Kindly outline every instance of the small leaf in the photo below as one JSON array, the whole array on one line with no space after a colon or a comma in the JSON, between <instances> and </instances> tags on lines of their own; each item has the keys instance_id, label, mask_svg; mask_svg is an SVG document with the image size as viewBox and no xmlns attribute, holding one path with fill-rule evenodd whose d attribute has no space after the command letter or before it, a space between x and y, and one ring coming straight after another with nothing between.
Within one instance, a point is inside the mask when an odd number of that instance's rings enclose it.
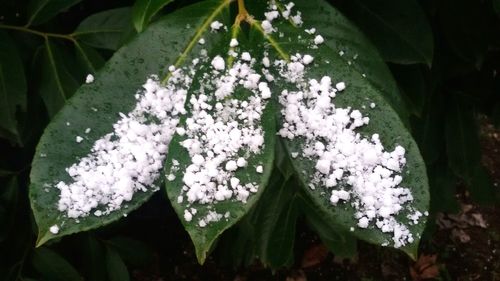
<instances>
[{"instance_id":1,"label":"small leaf","mask_svg":"<svg viewBox=\"0 0 500 281\"><path fill-rule=\"evenodd\" d=\"M105 249L101 242L92 234L90 233L83 236L81 244L82 258L84 269L86 273L85 276L87 280L98 281L107 281L107 275Z\"/></svg>"},{"instance_id":2,"label":"small leaf","mask_svg":"<svg viewBox=\"0 0 500 281\"><path fill-rule=\"evenodd\" d=\"M17 113L26 111L27 103L26 97L27 91L26 81L22 62L17 49L14 43L8 35L7 33L0 31L0 49L2 50L0 53L0 136L7 137L10 141L20 144L21 140L18 126ZM2 133L5 129L6 133Z\"/></svg>"},{"instance_id":3,"label":"small leaf","mask_svg":"<svg viewBox=\"0 0 500 281\"><path fill-rule=\"evenodd\" d=\"M430 66L433 58L433 40L431 28L424 12L417 1L413 0L402 1L394 0L356 0L346 2L346 11L348 15L367 35L377 47L386 61L403 64L424 63Z\"/></svg>"},{"instance_id":4,"label":"small leaf","mask_svg":"<svg viewBox=\"0 0 500 281\"><path fill-rule=\"evenodd\" d=\"M130 264L137 267L143 267L148 265L152 263L153 259L153 253L151 249L145 244L141 241L133 239L126 237L114 237L107 241L119 254L122 258Z\"/></svg>"},{"instance_id":5,"label":"small leaf","mask_svg":"<svg viewBox=\"0 0 500 281\"><path fill-rule=\"evenodd\" d=\"M164 7L174 0L138 0L134 3L132 15L134 26L137 32L141 32L147 25L151 21L152 17L160 11Z\"/></svg>"},{"instance_id":6,"label":"small leaf","mask_svg":"<svg viewBox=\"0 0 500 281\"><path fill-rule=\"evenodd\" d=\"M35 270L42 275L44 279L54 281L79 281L83 280L82 278L75 269L72 265L56 252L45 247L35 249L32 255L32 263Z\"/></svg>"},{"instance_id":7,"label":"small leaf","mask_svg":"<svg viewBox=\"0 0 500 281\"><path fill-rule=\"evenodd\" d=\"M125 264L120 256L113 248L108 246L106 249L106 264L108 275L109 281L129 281L130 279L129 273L127 268Z\"/></svg>"},{"instance_id":8,"label":"small leaf","mask_svg":"<svg viewBox=\"0 0 500 281\"><path fill-rule=\"evenodd\" d=\"M487 205L493 205L496 201L495 188L491 176L484 166L480 164L476 167L475 167L473 172L472 177L468 182L468 190L472 199L476 202L480 204Z\"/></svg>"},{"instance_id":9,"label":"small leaf","mask_svg":"<svg viewBox=\"0 0 500 281\"><path fill-rule=\"evenodd\" d=\"M46 106L48 112L50 116L54 116L65 104L68 99L72 96L78 87L79 84L70 73L65 61L62 56L63 50L56 44L47 39L44 46L39 50L35 56L36 72L38 76L38 84L39 92Z\"/></svg>"},{"instance_id":10,"label":"small leaf","mask_svg":"<svg viewBox=\"0 0 500 281\"><path fill-rule=\"evenodd\" d=\"M38 25L44 23L52 18L62 11L63 11L73 6L82 0L31 0L28 4L28 12L29 18L28 22L26 26L34 25Z\"/></svg>"},{"instance_id":11,"label":"small leaf","mask_svg":"<svg viewBox=\"0 0 500 281\"><path fill-rule=\"evenodd\" d=\"M131 23L131 17L132 9L129 7L123 7L99 12L90 16L83 20L72 34L75 37L79 40L93 47L105 49L116 50L124 44L134 33L133 27Z\"/></svg>"},{"instance_id":12,"label":"small leaf","mask_svg":"<svg viewBox=\"0 0 500 281\"><path fill-rule=\"evenodd\" d=\"M470 103L469 105L453 95L448 101L449 107L446 114L446 150L450 167L457 176L468 180L472 178L474 173L474 169L479 165L481 152L478 134L478 129Z\"/></svg>"}]
</instances>

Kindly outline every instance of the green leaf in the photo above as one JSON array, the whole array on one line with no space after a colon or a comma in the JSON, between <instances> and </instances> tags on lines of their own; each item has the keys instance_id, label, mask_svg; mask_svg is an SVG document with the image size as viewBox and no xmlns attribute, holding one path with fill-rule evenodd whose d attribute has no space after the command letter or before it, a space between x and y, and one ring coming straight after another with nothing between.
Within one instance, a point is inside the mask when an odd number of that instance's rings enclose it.
<instances>
[{"instance_id":1,"label":"green leaf","mask_svg":"<svg viewBox=\"0 0 500 281\"><path fill-rule=\"evenodd\" d=\"M495 12L496 12L497 16L500 17L500 0L492 0L492 4Z\"/></svg>"},{"instance_id":2,"label":"green leaf","mask_svg":"<svg viewBox=\"0 0 500 281\"><path fill-rule=\"evenodd\" d=\"M473 172L472 177L468 182L468 190L472 199L476 202L480 204L487 205L492 205L497 202L496 198L495 189L491 176L487 170L481 164L475 167Z\"/></svg>"},{"instance_id":3,"label":"green leaf","mask_svg":"<svg viewBox=\"0 0 500 281\"><path fill-rule=\"evenodd\" d=\"M36 72L38 83L39 92L46 106L48 112L50 116L54 116L65 104L68 99L74 94L80 83L72 76L68 67L63 57L63 49L49 39L47 39L43 47L37 51L35 56Z\"/></svg>"},{"instance_id":4,"label":"green leaf","mask_svg":"<svg viewBox=\"0 0 500 281\"><path fill-rule=\"evenodd\" d=\"M129 281L130 279L129 273L127 268L125 264L119 254L111 247L106 247L106 264L108 275L109 281Z\"/></svg>"},{"instance_id":5,"label":"green leaf","mask_svg":"<svg viewBox=\"0 0 500 281\"><path fill-rule=\"evenodd\" d=\"M410 113L417 116L421 116L424 109L425 100L429 92L429 88L426 82L427 81L424 76L424 72L421 70L422 65L393 65L391 69L400 88L403 97Z\"/></svg>"},{"instance_id":6,"label":"green leaf","mask_svg":"<svg viewBox=\"0 0 500 281\"><path fill-rule=\"evenodd\" d=\"M16 220L16 212L19 207L18 201L19 193L19 185L17 176L12 176L5 184L0 191L0 207L2 207L4 212L1 220L0 233L0 242L3 242L8 236L12 234L11 230L15 224Z\"/></svg>"},{"instance_id":7,"label":"green leaf","mask_svg":"<svg viewBox=\"0 0 500 281\"><path fill-rule=\"evenodd\" d=\"M201 47L189 43L192 38L198 36L199 29L204 23L213 19L229 3L214 0L197 4L188 8L181 9L152 25L137 38L115 53L105 66L95 74L95 83L84 84L58 113L47 127L40 140L32 163L30 193L30 202L38 228L38 246L52 239L102 226L117 220L136 209L152 196L155 188L150 188L143 192L137 192L129 202L108 215L99 217L92 215L81 217L77 220L68 218L66 213L58 211L59 191L55 186L60 181L68 182L72 179L65 170L89 153L94 142L114 130L112 125L120 119L120 112L129 112L135 107L136 101L135 94L152 74L156 74L160 77L166 77L169 65L175 64L182 52L187 62L198 56ZM207 48L221 38L221 33L213 33L203 48ZM48 230L55 225L59 226L59 232L55 235ZM86 137L80 144L75 141L76 136ZM162 180L161 175L154 185L159 186ZM91 128L89 134L85 133L86 128ZM195 52L190 51L196 47ZM190 28L185 27L189 24Z\"/></svg>"},{"instance_id":8,"label":"green leaf","mask_svg":"<svg viewBox=\"0 0 500 281\"><path fill-rule=\"evenodd\" d=\"M408 123L408 113L403 102L397 85L389 69L373 44L353 23L334 8L327 1L319 0L313 0L309 1L295 1L297 9L301 11L303 20L310 26L318 29L317 33L322 35L326 39L324 43L337 53L343 54L340 59L364 77L374 87L379 90L387 101L396 111L405 124Z\"/></svg>"},{"instance_id":9,"label":"green leaf","mask_svg":"<svg viewBox=\"0 0 500 281\"><path fill-rule=\"evenodd\" d=\"M76 38L92 47L105 49L116 50L135 34L131 21L132 13L132 9L129 7L123 7L99 12L90 16L83 20L72 34Z\"/></svg>"},{"instance_id":10,"label":"green leaf","mask_svg":"<svg viewBox=\"0 0 500 281\"><path fill-rule=\"evenodd\" d=\"M12 142L20 144L21 139L18 127L17 113L26 111L27 102L26 98L27 90L26 80L23 68L23 64L15 44L8 35L7 33L0 31L0 49L2 50L0 53L0 136L8 138ZM7 131L4 135L3 131Z\"/></svg>"},{"instance_id":11,"label":"green leaf","mask_svg":"<svg viewBox=\"0 0 500 281\"><path fill-rule=\"evenodd\" d=\"M433 214L440 212L445 212L458 213L460 210L460 206L456 198L457 192L456 188L457 184L456 178L450 170L449 168L444 165L429 165L428 171L431 197L431 209Z\"/></svg>"},{"instance_id":12,"label":"green leaf","mask_svg":"<svg viewBox=\"0 0 500 281\"><path fill-rule=\"evenodd\" d=\"M439 155L443 153L444 141L444 133L445 117L442 111L445 107L445 98L443 94L439 92L435 92L427 95L425 104L421 118L416 118L412 120L413 129L415 138L419 146L421 153L427 164L433 163L439 159Z\"/></svg>"},{"instance_id":13,"label":"green leaf","mask_svg":"<svg viewBox=\"0 0 500 281\"><path fill-rule=\"evenodd\" d=\"M82 0L31 0L28 4L28 14L29 18L26 26L34 25L38 25L44 23L52 18L61 12L80 2Z\"/></svg>"},{"instance_id":14,"label":"green leaf","mask_svg":"<svg viewBox=\"0 0 500 281\"><path fill-rule=\"evenodd\" d=\"M446 150L448 157L449 166L456 175L469 181L473 176L475 168L479 165L481 155L477 124L471 106L464 101L461 101L458 97L452 96L448 101L449 107L446 114L446 126L445 130L446 138Z\"/></svg>"},{"instance_id":15,"label":"green leaf","mask_svg":"<svg viewBox=\"0 0 500 281\"><path fill-rule=\"evenodd\" d=\"M490 28L497 22L491 11L490 7L484 3L476 1L460 0L446 0L441 3L442 14L440 12L439 23L439 27L442 31L442 37L448 45L450 50L458 56L457 57L473 66L478 70L481 69L482 64L487 55L490 44L493 38L497 38L497 30Z\"/></svg>"},{"instance_id":16,"label":"green leaf","mask_svg":"<svg viewBox=\"0 0 500 281\"><path fill-rule=\"evenodd\" d=\"M348 15L367 35L377 47L386 61L403 64L424 63L431 66L433 57L433 40L432 31L425 14L418 2L414 0L399 1L395 0L357 0L353 1L347 1L345 9Z\"/></svg>"},{"instance_id":17,"label":"green leaf","mask_svg":"<svg viewBox=\"0 0 500 281\"><path fill-rule=\"evenodd\" d=\"M134 266L139 267L143 267L148 265L153 262L153 253L151 249L147 245L141 241L133 239L126 237L113 237L107 241L120 255L125 261Z\"/></svg>"},{"instance_id":18,"label":"green leaf","mask_svg":"<svg viewBox=\"0 0 500 281\"><path fill-rule=\"evenodd\" d=\"M257 201L264 190L273 167L275 136L275 113L276 109L273 103L269 101L262 115L262 128L264 132L264 148L258 154L252 155L245 160L248 162L247 166L239 169L235 173L235 177L246 183L258 183L258 191L250 196L246 204L236 200L230 200L222 201L216 204L204 204L196 203L190 204L178 202L178 197L182 194L184 170L192 163L188 152L180 143L187 138L177 135L173 138L170 145L165 168L165 174L175 174L176 178L172 181L166 181L166 187L167 193L174 208L180 218L186 230L189 234L195 246L198 261L203 264L214 243L223 232L242 218L252 207ZM204 227L200 227L197 222L211 211L215 211L219 214L229 214L229 217L211 223ZM188 222L184 219L184 213L187 207L197 209L196 217L192 221ZM245 89L240 88L235 90L235 95L246 92ZM259 165L263 165L263 173L258 173L255 168ZM174 160L178 161L180 165L174 165ZM229 39L224 42L228 46ZM185 118L180 121L182 125Z\"/></svg>"},{"instance_id":19,"label":"green leaf","mask_svg":"<svg viewBox=\"0 0 500 281\"><path fill-rule=\"evenodd\" d=\"M425 165L416 144L396 113L387 102L382 93L374 88L361 74L344 62L338 52L326 46L321 46L317 49L308 48L307 41L295 40L298 35L304 38L311 35L303 33L289 25L277 25L278 29L284 34L283 39L273 44L274 48L281 48L283 52L290 54L295 53L307 53L315 58L315 65L307 70L306 78L320 79L325 75L330 75L332 67L334 81L345 81L347 88L335 97L335 107L359 109L362 113L370 118L370 123L359 130L362 137L370 137L375 133L379 134L383 145L388 151L392 151L397 144L405 148L407 162L402 172L403 180L401 185L410 189L415 199L408 208L412 208L421 212L428 210L429 196ZM303 185L305 191L326 222L344 233L354 229L351 233L360 239L377 244L392 245L392 234L384 233L379 229L370 227L363 229L357 227L357 221L354 217L356 210L348 204L342 204L334 206L330 203L326 188L320 185L313 189L309 188L310 184L315 173L315 160L300 156L292 160L296 173ZM417 256L418 243L425 224L425 218L420 219L420 223L413 225L407 217L410 211L409 209L397 214L397 220L408 228L413 235L414 241L401 248L413 258ZM287 152L291 153L304 151L305 147L303 139L297 138L293 140L286 139ZM281 92L283 85L278 84L273 91ZM369 104L373 102L377 107L369 109Z\"/></svg>"},{"instance_id":20,"label":"green leaf","mask_svg":"<svg viewBox=\"0 0 500 281\"><path fill-rule=\"evenodd\" d=\"M45 280L58 281L78 281L83 280L82 278L71 264L65 259L56 252L45 247L44 247L33 250L32 259L31 261L34 268Z\"/></svg>"},{"instance_id":21,"label":"green leaf","mask_svg":"<svg viewBox=\"0 0 500 281\"><path fill-rule=\"evenodd\" d=\"M142 32L144 28L148 25L154 15L158 13L161 9L173 1L174 0L138 0L134 3L132 15L134 26L137 32Z\"/></svg>"}]
</instances>

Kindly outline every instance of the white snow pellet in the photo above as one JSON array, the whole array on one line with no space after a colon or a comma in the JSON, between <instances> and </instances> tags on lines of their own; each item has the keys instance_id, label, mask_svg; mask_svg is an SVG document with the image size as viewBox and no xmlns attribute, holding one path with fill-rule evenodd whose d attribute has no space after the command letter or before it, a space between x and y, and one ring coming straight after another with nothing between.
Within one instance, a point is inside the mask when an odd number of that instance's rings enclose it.
<instances>
[{"instance_id":1,"label":"white snow pellet","mask_svg":"<svg viewBox=\"0 0 500 281\"><path fill-rule=\"evenodd\" d=\"M80 143L84 140L83 139L81 136L77 136L76 138L76 142L79 143Z\"/></svg>"},{"instance_id":2,"label":"white snow pellet","mask_svg":"<svg viewBox=\"0 0 500 281\"><path fill-rule=\"evenodd\" d=\"M335 85L335 86L338 91L343 91L346 87L345 82L340 82Z\"/></svg>"},{"instance_id":3,"label":"white snow pellet","mask_svg":"<svg viewBox=\"0 0 500 281\"><path fill-rule=\"evenodd\" d=\"M52 225L49 229L49 231L53 234L58 234L60 229L59 230L59 226L57 225Z\"/></svg>"},{"instance_id":4,"label":"white snow pellet","mask_svg":"<svg viewBox=\"0 0 500 281\"><path fill-rule=\"evenodd\" d=\"M235 47L239 45L239 42L236 40L238 39L232 38L230 42L229 46L234 48Z\"/></svg>"},{"instance_id":5,"label":"white snow pellet","mask_svg":"<svg viewBox=\"0 0 500 281\"><path fill-rule=\"evenodd\" d=\"M221 56L217 55L218 56L214 57L211 63L214 69L219 70L224 70L225 68L225 64L224 60Z\"/></svg>"},{"instance_id":6,"label":"white snow pellet","mask_svg":"<svg viewBox=\"0 0 500 281\"><path fill-rule=\"evenodd\" d=\"M323 43L324 42L324 38L320 35L317 35L314 39L314 44L318 45Z\"/></svg>"},{"instance_id":7,"label":"white snow pellet","mask_svg":"<svg viewBox=\"0 0 500 281\"><path fill-rule=\"evenodd\" d=\"M236 162L232 160L231 160L226 163L225 168L228 171L235 171L238 167Z\"/></svg>"},{"instance_id":8,"label":"white snow pellet","mask_svg":"<svg viewBox=\"0 0 500 281\"><path fill-rule=\"evenodd\" d=\"M251 57L250 53L246 52L243 52L241 56L242 60L247 61L251 61Z\"/></svg>"},{"instance_id":9,"label":"white snow pellet","mask_svg":"<svg viewBox=\"0 0 500 281\"><path fill-rule=\"evenodd\" d=\"M92 74L88 74L86 77L85 83L90 84L88 83L93 83L94 81L94 76Z\"/></svg>"},{"instance_id":10,"label":"white snow pellet","mask_svg":"<svg viewBox=\"0 0 500 281\"><path fill-rule=\"evenodd\" d=\"M237 159L237 166L240 167L245 167L247 163L247 161L243 158L241 157Z\"/></svg>"},{"instance_id":11,"label":"white snow pellet","mask_svg":"<svg viewBox=\"0 0 500 281\"><path fill-rule=\"evenodd\" d=\"M264 31L265 34L269 34L275 31L274 30L274 29L270 21L266 20L264 20L263 22L262 20L261 26Z\"/></svg>"},{"instance_id":12,"label":"white snow pellet","mask_svg":"<svg viewBox=\"0 0 500 281\"><path fill-rule=\"evenodd\" d=\"M223 28L223 24L218 21L213 21L210 25L212 31L216 31L220 29L222 26Z\"/></svg>"},{"instance_id":13,"label":"white snow pellet","mask_svg":"<svg viewBox=\"0 0 500 281\"><path fill-rule=\"evenodd\" d=\"M314 59L315 58L307 54L302 58L303 63L306 65L310 64Z\"/></svg>"},{"instance_id":14,"label":"white snow pellet","mask_svg":"<svg viewBox=\"0 0 500 281\"><path fill-rule=\"evenodd\" d=\"M86 128L85 133L87 134L91 132L91 128Z\"/></svg>"},{"instance_id":15,"label":"white snow pellet","mask_svg":"<svg viewBox=\"0 0 500 281\"><path fill-rule=\"evenodd\" d=\"M372 108L372 109L376 107L376 104L372 102L371 104L370 102L370 108Z\"/></svg>"},{"instance_id":16,"label":"white snow pellet","mask_svg":"<svg viewBox=\"0 0 500 281\"><path fill-rule=\"evenodd\" d=\"M190 222L192 220L193 216L188 210L184 210L184 217L185 221Z\"/></svg>"},{"instance_id":17,"label":"white snow pellet","mask_svg":"<svg viewBox=\"0 0 500 281\"><path fill-rule=\"evenodd\" d=\"M264 166L260 165L256 167L256 172L259 173L263 173L263 167Z\"/></svg>"},{"instance_id":18,"label":"white snow pellet","mask_svg":"<svg viewBox=\"0 0 500 281\"><path fill-rule=\"evenodd\" d=\"M198 42L200 45L204 45L206 42L204 38L200 38Z\"/></svg>"}]
</instances>

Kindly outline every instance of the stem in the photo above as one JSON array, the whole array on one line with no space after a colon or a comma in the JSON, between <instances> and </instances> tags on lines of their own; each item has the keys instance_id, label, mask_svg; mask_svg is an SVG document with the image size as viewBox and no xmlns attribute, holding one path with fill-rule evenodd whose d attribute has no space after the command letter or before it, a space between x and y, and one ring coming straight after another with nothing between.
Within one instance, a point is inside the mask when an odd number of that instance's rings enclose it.
<instances>
[{"instance_id":1,"label":"stem","mask_svg":"<svg viewBox=\"0 0 500 281\"><path fill-rule=\"evenodd\" d=\"M29 33L43 37L46 39L49 37L58 38L68 40L73 42L77 41L71 35L52 33L48 33L35 30L20 26L16 26L0 24L0 29L5 29L18 31L22 32Z\"/></svg>"}]
</instances>

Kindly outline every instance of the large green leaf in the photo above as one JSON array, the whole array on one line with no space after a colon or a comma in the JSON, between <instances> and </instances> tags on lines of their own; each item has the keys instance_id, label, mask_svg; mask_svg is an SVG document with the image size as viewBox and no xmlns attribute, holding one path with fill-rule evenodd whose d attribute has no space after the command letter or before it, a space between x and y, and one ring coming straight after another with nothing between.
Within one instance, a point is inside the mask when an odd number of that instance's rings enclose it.
<instances>
[{"instance_id":1,"label":"large green leaf","mask_svg":"<svg viewBox=\"0 0 500 281\"><path fill-rule=\"evenodd\" d=\"M94 14L83 20L72 34L75 37L85 43L96 48L116 50L120 47L135 33L131 22L132 20L132 9L129 7L123 7L104 11Z\"/></svg>"},{"instance_id":2,"label":"large green leaf","mask_svg":"<svg viewBox=\"0 0 500 281\"><path fill-rule=\"evenodd\" d=\"M396 63L406 64L419 63L424 63L431 66L433 55L433 40L431 28L424 12L417 1L413 0L400 1L394 0L356 0L345 2L345 10L350 17L369 37L375 44L385 60Z\"/></svg>"},{"instance_id":3,"label":"large green leaf","mask_svg":"<svg viewBox=\"0 0 500 281\"><path fill-rule=\"evenodd\" d=\"M28 5L28 13L29 17L28 21L27 26L41 24L49 20L60 12L63 11L80 2L82 0L31 0Z\"/></svg>"},{"instance_id":4,"label":"large green leaf","mask_svg":"<svg viewBox=\"0 0 500 281\"><path fill-rule=\"evenodd\" d=\"M40 245L51 239L101 226L117 220L138 207L152 195L154 189L136 193L131 200L120 209L100 217L92 215L70 220L65 213L58 210L59 190L54 186L61 181L69 182L71 178L65 169L78 162L80 158L88 155L94 142L114 130L112 125L120 119L120 112L130 112L136 104L135 94L153 73L161 77L166 77L170 65L189 61L197 56L201 48L213 48L221 38L221 33L211 33L204 46L197 46L196 42L209 27L210 22L228 6L228 1L207 1L178 11L151 26L138 37L117 52L101 70L95 74L95 82L83 85L51 121L41 138L32 164L30 194L31 204L39 232L37 245ZM58 225L60 230L56 233L49 232L50 226ZM80 144L75 141L76 136L86 137ZM86 128L92 128L89 133L85 134ZM159 186L162 177L154 184Z\"/></svg>"},{"instance_id":5,"label":"large green leaf","mask_svg":"<svg viewBox=\"0 0 500 281\"><path fill-rule=\"evenodd\" d=\"M23 111L26 111L26 93L27 89L23 66L21 59L14 43L6 33L0 31L0 48L3 52L0 52L0 130L0 136L9 138L13 142L21 143L16 114ZM5 129L6 133L2 133Z\"/></svg>"},{"instance_id":6,"label":"large green leaf","mask_svg":"<svg viewBox=\"0 0 500 281\"><path fill-rule=\"evenodd\" d=\"M158 13L161 9L173 1L174 0L139 0L134 3L132 16L135 29L140 32L146 27L151 20L154 15Z\"/></svg>"},{"instance_id":7,"label":"large green leaf","mask_svg":"<svg viewBox=\"0 0 500 281\"><path fill-rule=\"evenodd\" d=\"M326 75L331 76L333 81L344 81L348 87L334 99L335 107L359 109L366 116L370 117L370 124L364 127L359 131L363 137L379 134L384 147L389 151L393 150L396 145L402 145L406 150L407 164L401 173L403 180L401 185L410 189L414 198L413 203L406 209L397 215L397 220L406 226L413 235L414 241L401 248L415 258L419 240L425 224L425 219L421 219L419 224L411 224L407 216L412 208L423 213L428 209L428 203L429 199L427 178L424 164L416 144L396 113L388 103L382 93L374 88L360 73L347 64L339 53L328 46L322 45L317 48L309 48L309 40L297 40L297 38L315 38L288 23L275 25L282 35L279 41L272 42L271 47L280 51L280 55L284 57L297 53L313 55L315 64L306 68L306 79L314 78L319 80ZM327 189L320 185L313 189L309 187L315 173L316 162L312 158L300 156L292 160L296 173L302 181L306 193L311 199L325 221L342 233L349 232L361 239L374 243L384 245L392 245L391 233L384 233L379 229L372 227L364 229L356 227L357 221L354 217L356 210L348 204L341 204L334 206L330 203ZM289 152L302 152L306 148L304 140L300 138L292 140L287 140L286 145ZM274 92L280 92L284 89L290 89L295 86L277 80ZM370 109L370 103L376 104L374 108ZM306 20L303 27L308 27Z\"/></svg>"},{"instance_id":8,"label":"large green leaf","mask_svg":"<svg viewBox=\"0 0 500 281\"><path fill-rule=\"evenodd\" d=\"M252 207L257 201L264 190L273 167L276 126L275 115L276 108L271 100L266 106L261 117L261 123L264 134L264 145L260 152L248 155L249 149L243 149L237 154L244 157L247 162L246 166L238 169L233 175L244 183L256 183L258 187L256 194L251 194L246 202L242 202L233 198L211 204L179 202L178 197L184 195L183 189L184 185L183 178L187 167L193 163L188 152L181 144L188 136L175 136L170 145L165 170L166 175L173 174L177 176L174 180L165 182L168 195L185 228L190 235L195 246L198 260L203 263L217 238L227 229L241 219ZM261 34L247 37L242 34L238 38L242 50L248 51L257 62L261 61L263 54L260 50L264 47L265 42ZM200 227L198 222L214 212L228 217L210 223L204 227ZM226 33L219 45L215 45L216 54L226 54L231 37ZM247 100L251 92L242 86L235 88L234 99ZM196 213L191 222L184 219L185 210L196 209ZM199 89L197 83L197 75L189 92L197 93ZM238 124L238 128L246 128L242 120ZM182 126L187 118L193 116L189 114L180 122ZM264 168L259 173L256 169L260 165ZM199 71L200 77L207 74L203 71ZM231 23L225 20L224 24L230 27ZM256 63L255 70L262 66ZM207 110L212 115L216 110ZM214 105L217 100L213 99ZM187 104L188 112L190 107Z\"/></svg>"}]
</instances>

